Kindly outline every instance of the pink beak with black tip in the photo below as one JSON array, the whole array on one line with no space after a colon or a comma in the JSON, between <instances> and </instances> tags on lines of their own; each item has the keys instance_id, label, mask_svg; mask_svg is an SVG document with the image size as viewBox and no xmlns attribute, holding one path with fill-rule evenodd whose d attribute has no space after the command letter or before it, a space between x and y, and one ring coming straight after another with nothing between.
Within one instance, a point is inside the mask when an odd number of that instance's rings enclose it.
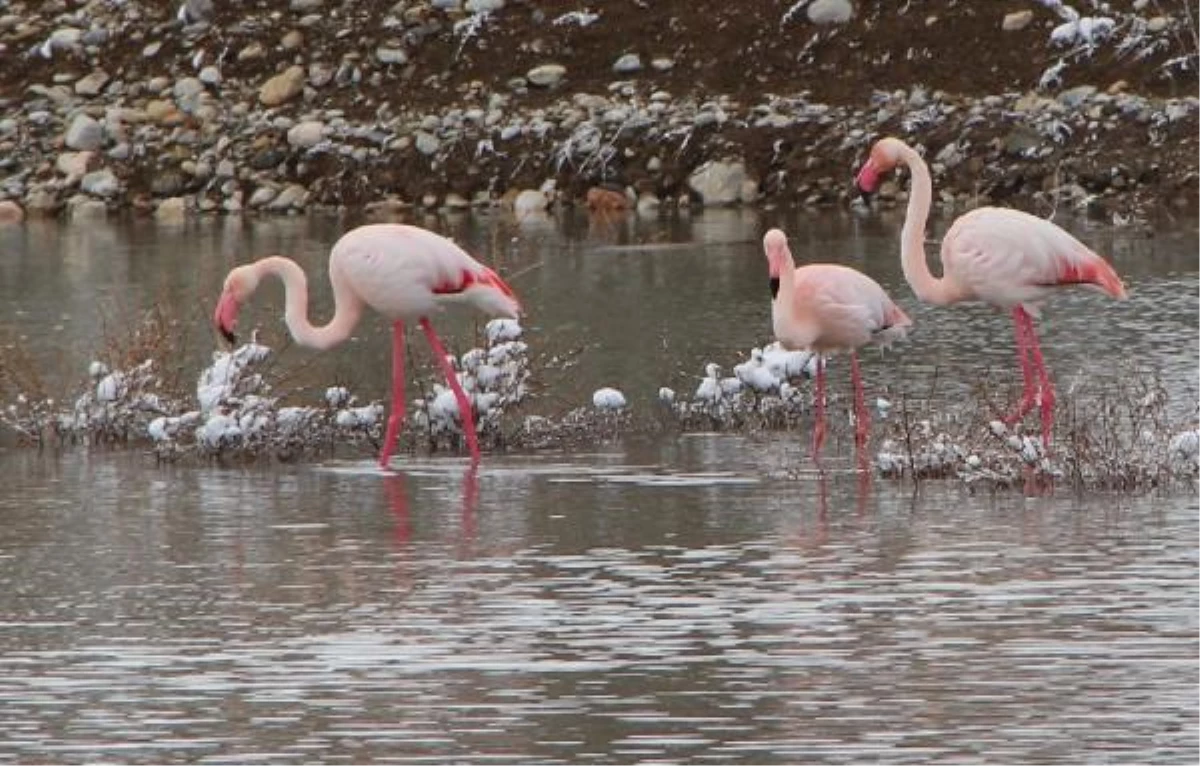
<instances>
[{"instance_id":1,"label":"pink beak with black tip","mask_svg":"<svg viewBox=\"0 0 1200 766\"><path fill-rule=\"evenodd\" d=\"M231 291L227 290L222 293L214 313L214 324L223 338L232 345L236 345L237 340L234 332L240 307L238 302Z\"/></svg>"},{"instance_id":2,"label":"pink beak with black tip","mask_svg":"<svg viewBox=\"0 0 1200 766\"><path fill-rule=\"evenodd\" d=\"M855 179L856 186L861 196L864 200L869 201L871 196L877 191L881 183L882 175L877 168L872 160L868 159L860 170Z\"/></svg>"}]
</instances>

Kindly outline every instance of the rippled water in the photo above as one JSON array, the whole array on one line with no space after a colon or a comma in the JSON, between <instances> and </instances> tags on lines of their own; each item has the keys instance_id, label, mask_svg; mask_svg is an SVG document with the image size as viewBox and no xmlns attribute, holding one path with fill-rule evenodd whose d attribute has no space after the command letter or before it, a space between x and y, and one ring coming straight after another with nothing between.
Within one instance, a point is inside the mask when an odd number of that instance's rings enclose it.
<instances>
[{"instance_id":1,"label":"rippled water","mask_svg":"<svg viewBox=\"0 0 1200 766\"><path fill-rule=\"evenodd\" d=\"M489 455L474 473L461 460L400 457L387 477L364 459L263 467L159 466L137 451L0 449L0 762L601 762L1195 762L1198 755L1198 506L1195 496L972 495L949 481L912 487L836 472L821 479L806 470L806 433L635 438L590 452ZM531 311L529 343L549 351L580 350L577 366L548 382L541 401L581 402L600 383L619 382L640 407L660 384L688 380L706 359L731 360L766 337L764 266L756 239L767 224L785 223L798 253L855 263L877 276L918 320L918 332L902 354L865 359L869 386L963 386L982 369L1006 370L1013 354L1006 320L984 309L932 310L915 305L895 265L896 220L836 217L771 220L723 211L665 225L637 221L524 228L443 222L514 279ZM107 331L98 318L165 297L196 330L180 357L187 370L212 351L204 322L224 269L249 254L295 250L315 268L339 224L308 220L225 223L174 230L132 225L0 229L0 324L35 341L45 362L78 376ZM1120 306L1084 293L1057 303L1044 324L1049 365L1063 376L1087 375L1133 357L1161 366L1173 392L1193 397L1197 379L1195 228L1146 236L1083 229L1127 277L1133 298ZM366 322L357 341L315 363L312 375L348 375L369 394L385 391L387 342L381 322ZM277 333L278 297L265 296L252 318ZM450 322L449 336L466 339L471 325ZM288 348L292 362L312 355Z\"/></svg>"}]
</instances>

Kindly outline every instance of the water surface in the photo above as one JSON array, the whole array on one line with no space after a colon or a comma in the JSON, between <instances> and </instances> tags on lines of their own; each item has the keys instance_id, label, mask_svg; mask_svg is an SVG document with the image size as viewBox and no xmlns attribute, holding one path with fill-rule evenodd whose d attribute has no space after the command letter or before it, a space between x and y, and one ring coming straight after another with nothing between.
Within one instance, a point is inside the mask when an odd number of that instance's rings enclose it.
<instances>
[{"instance_id":1,"label":"water surface","mask_svg":"<svg viewBox=\"0 0 1200 766\"><path fill-rule=\"evenodd\" d=\"M1197 758L1197 501L1193 495L974 495L950 481L910 487L837 470L819 479L805 458L807 433L636 436L584 452L489 455L474 472L461 459L400 456L387 476L365 455L289 466L158 465L137 450L29 450L0 439L0 762L316 762L479 763L1108 762L1194 763ZM948 402L988 370L1016 382L1008 319L980 306L941 311L917 305L898 273L895 217L785 216L719 211L669 222L572 220L532 227L478 219L430 220L510 275L530 311L528 341L538 354L573 354L573 368L546 374L535 406L554 411L581 405L599 384L620 384L643 414L662 383L689 390L707 359L731 363L770 337L764 262L758 240L767 225L784 224L799 258L846 261L873 274L917 321L917 333L898 353L864 355L868 385L881 392L939 389ZM269 251L295 253L315 275L343 221L245 219L162 229L138 222L0 229L0 322L67 378L80 375L127 315L165 301L189 330L178 364L190 377L214 348L205 322L226 269ZM1195 226L1149 236L1077 224L1076 232L1112 258L1132 293L1123 305L1081 291L1055 303L1042 324L1048 364L1064 381L1109 372L1129 358L1160 368L1173 395L1194 401L1197 368ZM322 355L281 345L284 362L307 362L312 387L337 378L374 397L386 393L388 344L384 322L368 318L347 347ZM278 341L282 297L272 290L245 317ZM473 320L438 320L454 346L473 341ZM314 275L315 313L329 315L327 287Z\"/></svg>"}]
</instances>

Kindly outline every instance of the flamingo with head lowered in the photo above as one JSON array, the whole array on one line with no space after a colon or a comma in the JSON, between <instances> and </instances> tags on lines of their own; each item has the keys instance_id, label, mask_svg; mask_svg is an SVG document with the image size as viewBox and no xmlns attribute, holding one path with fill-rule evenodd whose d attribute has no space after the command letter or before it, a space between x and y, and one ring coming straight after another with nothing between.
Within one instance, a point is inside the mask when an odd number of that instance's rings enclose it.
<instances>
[{"instance_id":1,"label":"flamingo with head lowered","mask_svg":"<svg viewBox=\"0 0 1200 766\"><path fill-rule=\"evenodd\" d=\"M1040 401L1043 445L1049 446L1053 415L1054 389L1045 365L1032 318L1039 315L1039 304L1063 288L1079 285L1096 289L1120 301L1127 297L1124 285L1112 267L1102 258L1062 228L1046 220L1017 210L991 207L978 208L957 218L944 236L941 247L942 278L934 277L928 266L924 249L925 228L932 200L932 182L927 165L915 150L897 138L887 137L876 142L855 180L860 191L867 195L877 190L882 178L898 164L905 164L913 178L901 243L902 267L907 281L921 301L941 306L977 299L1012 313L1024 386L1021 401L1005 421L1010 426L1020 420Z\"/></svg>"},{"instance_id":2,"label":"flamingo with head lowered","mask_svg":"<svg viewBox=\"0 0 1200 766\"><path fill-rule=\"evenodd\" d=\"M414 226L395 224L376 224L360 226L343 235L333 246L328 262L335 306L334 317L324 326L313 326L307 317L308 297L306 274L294 261L282 256L271 256L230 270L213 317L218 330L232 343L239 310L258 287L264 275L278 276L285 286L285 322L297 344L325 351L348 338L367 305L393 322L392 407L379 460L381 467L387 467L405 414L404 381L404 323L418 322L455 397L472 461L478 460L479 452L472 409L428 317L453 304L468 304L488 315L517 318L521 310L513 290L493 271L474 259L452 241L433 232Z\"/></svg>"},{"instance_id":3,"label":"flamingo with head lowered","mask_svg":"<svg viewBox=\"0 0 1200 766\"><path fill-rule=\"evenodd\" d=\"M772 320L774 334L785 348L810 351L820 356L816 369L815 418L811 456L817 464L825 435L825 354L841 351L849 351L854 394L856 447L861 461L868 437L869 419L865 406L862 381L856 350L872 341L884 345L906 336L912 322L873 279L850 267L829 263L811 264L797 268L784 233L777 228L765 233L763 243L769 269L769 282L772 293Z\"/></svg>"}]
</instances>

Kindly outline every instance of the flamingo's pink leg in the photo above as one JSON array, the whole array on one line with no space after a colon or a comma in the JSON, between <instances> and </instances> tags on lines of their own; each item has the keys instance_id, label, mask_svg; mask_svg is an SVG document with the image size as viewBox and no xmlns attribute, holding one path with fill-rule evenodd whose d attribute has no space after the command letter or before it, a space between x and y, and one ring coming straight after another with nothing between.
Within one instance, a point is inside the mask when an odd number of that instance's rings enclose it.
<instances>
[{"instance_id":1,"label":"flamingo's pink leg","mask_svg":"<svg viewBox=\"0 0 1200 766\"><path fill-rule=\"evenodd\" d=\"M1023 389L1021 401L1013 411L1003 421L1010 426L1022 419L1035 404L1037 391L1037 385L1035 379L1035 368L1030 359L1030 336L1032 332L1032 320L1022 306L1018 305L1012 310L1018 356L1023 376Z\"/></svg>"},{"instance_id":2,"label":"flamingo's pink leg","mask_svg":"<svg viewBox=\"0 0 1200 766\"><path fill-rule=\"evenodd\" d=\"M820 468L819 456L825 437L825 371L824 358L819 356L817 365L815 403L815 419L811 452L811 457L814 463Z\"/></svg>"},{"instance_id":3,"label":"flamingo's pink leg","mask_svg":"<svg viewBox=\"0 0 1200 766\"><path fill-rule=\"evenodd\" d=\"M387 424L379 461L382 468L387 468L404 419L406 406L405 397L404 362L404 323L396 320L393 324L393 361L392 404L391 411Z\"/></svg>"},{"instance_id":4,"label":"flamingo's pink leg","mask_svg":"<svg viewBox=\"0 0 1200 766\"><path fill-rule=\"evenodd\" d=\"M1028 324L1027 328L1033 367L1037 374L1040 386L1040 412L1042 424L1043 446L1049 446L1053 422L1053 409L1055 401L1055 391L1048 372L1045 366L1036 331L1032 324L1032 319L1027 317Z\"/></svg>"},{"instance_id":5,"label":"flamingo's pink leg","mask_svg":"<svg viewBox=\"0 0 1200 766\"><path fill-rule=\"evenodd\" d=\"M852 384L854 389L855 425L856 448L860 456L867 443L869 434L870 418L866 408L863 383L857 353L852 351L850 355Z\"/></svg>"},{"instance_id":6,"label":"flamingo's pink leg","mask_svg":"<svg viewBox=\"0 0 1200 766\"><path fill-rule=\"evenodd\" d=\"M455 372L447 360L445 350L433 329L429 319L422 317L419 324L425 333L436 360L441 368L455 397L467 442L469 452L473 461L477 461L480 456L471 405L457 378Z\"/></svg>"}]
</instances>

